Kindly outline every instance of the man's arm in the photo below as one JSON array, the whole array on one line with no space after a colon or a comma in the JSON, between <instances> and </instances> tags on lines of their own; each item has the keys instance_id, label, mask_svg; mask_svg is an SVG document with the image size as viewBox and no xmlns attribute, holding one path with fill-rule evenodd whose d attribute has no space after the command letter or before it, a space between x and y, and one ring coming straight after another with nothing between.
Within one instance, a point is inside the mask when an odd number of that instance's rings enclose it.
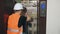
<instances>
[{"instance_id":1,"label":"man's arm","mask_svg":"<svg viewBox=\"0 0 60 34\"><path fill-rule=\"evenodd\" d=\"M18 27L21 27L26 21L26 17L22 16L19 18Z\"/></svg>"}]
</instances>

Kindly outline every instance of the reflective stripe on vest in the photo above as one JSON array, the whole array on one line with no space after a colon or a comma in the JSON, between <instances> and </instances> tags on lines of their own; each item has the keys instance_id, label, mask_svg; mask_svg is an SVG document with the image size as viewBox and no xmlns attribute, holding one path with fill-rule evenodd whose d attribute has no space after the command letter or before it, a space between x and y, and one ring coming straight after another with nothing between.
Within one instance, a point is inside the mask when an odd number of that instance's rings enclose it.
<instances>
[{"instance_id":1,"label":"reflective stripe on vest","mask_svg":"<svg viewBox=\"0 0 60 34\"><path fill-rule=\"evenodd\" d=\"M8 28L9 31L14 32L19 32L19 30Z\"/></svg>"},{"instance_id":2,"label":"reflective stripe on vest","mask_svg":"<svg viewBox=\"0 0 60 34\"><path fill-rule=\"evenodd\" d=\"M24 34L22 32L18 34Z\"/></svg>"}]
</instances>

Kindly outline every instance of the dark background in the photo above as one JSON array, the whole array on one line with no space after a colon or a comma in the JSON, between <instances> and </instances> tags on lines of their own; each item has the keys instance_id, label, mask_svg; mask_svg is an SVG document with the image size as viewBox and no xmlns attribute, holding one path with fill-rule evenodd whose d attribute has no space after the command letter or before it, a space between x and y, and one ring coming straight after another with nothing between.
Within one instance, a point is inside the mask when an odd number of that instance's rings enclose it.
<instances>
[{"instance_id":1,"label":"dark background","mask_svg":"<svg viewBox=\"0 0 60 34\"><path fill-rule=\"evenodd\" d=\"M7 30L6 32L7 26L7 21L8 17L12 12L13 14L12 10L13 12L12 7L14 6L15 2L14 0L0 0L0 34L7 34Z\"/></svg>"}]
</instances>

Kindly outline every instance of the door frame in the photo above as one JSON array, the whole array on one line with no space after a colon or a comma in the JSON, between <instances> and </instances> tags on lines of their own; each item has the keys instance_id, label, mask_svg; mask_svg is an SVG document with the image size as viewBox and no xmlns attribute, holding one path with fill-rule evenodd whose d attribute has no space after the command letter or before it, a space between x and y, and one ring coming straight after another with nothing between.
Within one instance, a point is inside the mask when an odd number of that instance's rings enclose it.
<instances>
[{"instance_id":1,"label":"door frame","mask_svg":"<svg viewBox=\"0 0 60 34\"><path fill-rule=\"evenodd\" d=\"M38 0L38 1L37 5L38 3L37 11L37 34L46 34L46 19L47 13L45 17L41 17L40 14L40 8L41 10L40 6L40 2L42 1L46 1L46 14L47 12L47 0L42 0Z\"/></svg>"}]
</instances>

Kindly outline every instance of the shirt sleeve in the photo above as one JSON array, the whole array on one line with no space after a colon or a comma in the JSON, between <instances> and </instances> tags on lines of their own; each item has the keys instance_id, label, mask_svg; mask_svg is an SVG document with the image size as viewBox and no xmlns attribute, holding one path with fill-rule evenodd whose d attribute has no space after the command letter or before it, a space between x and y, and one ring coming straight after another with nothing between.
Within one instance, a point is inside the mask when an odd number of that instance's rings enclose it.
<instances>
[{"instance_id":1,"label":"shirt sleeve","mask_svg":"<svg viewBox=\"0 0 60 34\"><path fill-rule=\"evenodd\" d=\"M26 21L26 17L22 16L19 18L18 26L19 28L23 25L25 25Z\"/></svg>"}]
</instances>

